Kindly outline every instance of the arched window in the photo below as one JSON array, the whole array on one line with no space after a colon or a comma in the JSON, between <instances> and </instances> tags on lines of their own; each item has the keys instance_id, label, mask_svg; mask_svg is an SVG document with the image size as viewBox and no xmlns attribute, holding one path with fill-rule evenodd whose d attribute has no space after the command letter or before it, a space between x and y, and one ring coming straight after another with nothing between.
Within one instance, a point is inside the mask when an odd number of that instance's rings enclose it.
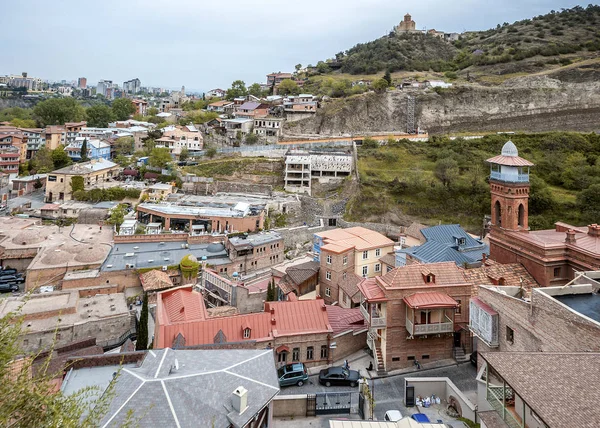
<instances>
[{"instance_id":1,"label":"arched window","mask_svg":"<svg viewBox=\"0 0 600 428\"><path fill-rule=\"evenodd\" d=\"M501 226L502 225L501 210L501 205L499 201L496 201L494 205L494 215L495 223L497 226Z\"/></svg>"},{"instance_id":2,"label":"arched window","mask_svg":"<svg viewBox=\"0 0 600 428\"><path fill-rule=\"evenodd\" d=\"M520 227L524 227L525 211L523 204L520 204L518 210L518 226Z\"/></svg>"}]
</instances>

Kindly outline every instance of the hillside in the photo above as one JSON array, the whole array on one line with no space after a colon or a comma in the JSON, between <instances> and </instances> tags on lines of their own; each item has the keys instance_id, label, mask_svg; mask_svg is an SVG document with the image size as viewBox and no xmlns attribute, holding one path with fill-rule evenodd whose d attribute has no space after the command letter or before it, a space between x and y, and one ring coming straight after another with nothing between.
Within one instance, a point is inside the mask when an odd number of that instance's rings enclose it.
<instances>
[{"instance_id":1,"label":"hillside","mask_svg":"<svg viewBox=\"0 0 600 428\"><path fill-rule=\"evenodd\" d=\"M534 67L542 68L546 64L570 64L569 54L576 54L584 58L595 56L600 47L600 6L590 5L585 8L579 6L559 12L552 11L548 14L512 23L498 24L497 28L484 31L475 31L462 34L458 40L453 42L445 42L431 35L419 33L396 34L393 30L389 35L367 43L358 44L345 52L336 55L335 63L341 72L354 75L365 74L373 74L387 70L393 71L457 71L470 69L475 73L479 67L503 64L517 64L529 58L538 58ZM509 72L518 72L518 67L503 67Z\"/></svg>"}]
</instances>

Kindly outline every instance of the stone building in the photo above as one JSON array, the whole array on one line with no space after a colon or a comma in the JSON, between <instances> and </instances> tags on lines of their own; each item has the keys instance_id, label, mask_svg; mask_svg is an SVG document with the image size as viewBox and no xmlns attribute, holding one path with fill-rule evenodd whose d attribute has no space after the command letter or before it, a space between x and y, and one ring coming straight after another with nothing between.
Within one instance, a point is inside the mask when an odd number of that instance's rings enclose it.
<instances>
[{"instance_id":1,"label":"stone building","mask_svg":"<svg viewBox=\"0 0 600 428\"><path fill-rule=\"evenodd\" d=\"M416 22L412 20L412 19L411 15L407 13L404 17L403 21L400 22L398 26L394 27L397 34L398 33L416 32Z\"/></svg>"},{"instance_id":2,"label":"stone building","mask_svg":"<svg viewBox=\"0 0 600 428\"><path fill-rule=\"evenodd\" d=\"M463 271L452 262L416 264L396 268L383 276L368 279L362 282L358 286L362 295L360 308L369 328L367 343L374 354L378 371L383 372L413 366L417 361L421 363L453 358L459 350L470 352L471 338L468 328L469 310L467 303L471 296L471 285L464 276Z\"/></svg>"},{"instance_id":3,"label":"stone building","mask_svg":"<svg viewBox=\"0 0 600 428\"><path fill-rule=\"evenodd\" d=\"M228 238L225 243L227 249L230 257L233 271L230 271L229 274L236 272L240 275L261 270L268 269L284 260L285 256L284 251L284 242L283 238L279 233L272 231L268 231L255 234L245 234Z\"/></svg>"},{"instance_id":4,"label":"stone building","mask_svg":"<svg viewBox=\"0 0 600 428\"><path fill-rule=\"evenodd\" d=\"M327 183L331 181L338 181L352 174L353 162L352 154L341 151L311 151L291 150L286 154L285 167L285 190L289 192L311 194L311 180L315 179L322 183Z\"/></svg>"},{"instance_id":5,"label":"stone building","mask_svg":"<svg viewBox=\"0 0 600 428\"><path fill-rule=\"evenodd\" d=\"M382 265L379 259L384 255L393 251L394 242L380 233L361 227L354 227L345 229L336 229L314 234L313 243L313 251L316 255L316 261L320 261L319 284L319 293L328 304L345 301L340 292L340 283L353 274L363 278L369 278L382 275Z\"/></svg>"},{"instance_id":6,"label":"stone building","mask_svg":"<svg viewBox=\"0 0 600 428\"><path fill-rule=\"evenodd\" d=\"M559 222L555 224L555 229L549 230L530 231L528 225L529 169L534 164L518 156L518 150L510 140L504 145L501 155L487 160L491 165L490 183L492 210L491 231L489 237L491 258L501 263L521 263L541 286L556 286L565 284L574 278L577 272L600 269L600 226L593 224L586 227L578 227Z\"/></svg>"},{"instance_id":7,"label":"stone building","mask_svg":"<svg viewBox=\"0 0 600 428\"><path fill-rule=\"evenodd\" d=\"M26 298L20 297L11 297L4 299L0 302L0 318L11 312L19 310L24 319L21 348L26 352L35 352L51 348L53 346L60 347L71 343L90 338L96 338L97 344L104 347L116 346L126 339L127 335L135 333L135 316L129 311L124 294L120 293L107 295L103 294L85 297L77 291L68 291L43 294L34 294Z\"/></svg>"}]
</instances>

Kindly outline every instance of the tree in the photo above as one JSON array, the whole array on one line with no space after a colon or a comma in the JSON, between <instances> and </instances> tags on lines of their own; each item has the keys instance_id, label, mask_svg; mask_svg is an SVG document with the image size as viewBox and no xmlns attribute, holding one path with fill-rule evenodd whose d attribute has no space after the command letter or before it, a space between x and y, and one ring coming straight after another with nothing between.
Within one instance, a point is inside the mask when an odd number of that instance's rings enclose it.
<instances>
[{"instance_id":1,"label":"tree","mask_svg":"<svg viewBox=\"0 0 600 428\"><path fill-rule=\"evenodd\" d=\"M75 99L71 98L67 98L57 99L53 98L48 100L43 101L37 104L34 109L34 114L40 126L63 124L67 122L74 122L84 120L85 116L85 110L79 105Z\"/></svg>"},{"instance_id":2,"label":"tree","mask_svg":"<svg viewBox=\"0 0 600 428\"><path fill-rule=\"evenodd\" d=\"M384 74L383 78L388 84L388 86L390 86L392 82L391 74L389 69L387 69Z\"/></svg>"},{"instance_id":3,"label":"tree","mask_svg":"<svg viewBox=\"0 0 600 428\"><path fill-rule=\"evenodd\" d=\"M302 69L302 64L298 63L300 64L296 64L295 67L296 72L297 72L301 71L299 70Z\"/></svg>"},{"instance_id":4,"label":"tree","mask_svg":"<svg viewBox=\"0 0 600 428\"><path fill-rule=\"evenodd\" d=\"M269 301L276 301L277 299L277 288L275 284L274 279L272 279L268 286L266 300Z\"/></svg>"},{"instance_id":5,"label":"tree","mask_svg":"<svg viewBox=\"0 0 600 428\"><path fill-rule=\"evenodd\" d=\"M121 120L119 121L130 119L128 118L136 112L136 108L132 101L126 98L120 98L113 101L111 108L112 108L112 112L116 120Z\"/></svg>"},{"instance_id":6,"label":"tree","mask_svg":"<svg viewBox=\"0 0 600 428\"><path fill-rule=\"evenodd\" d=\"M257 143L258 141L258 135L253 132L250 132L250 133L246 135L245 142L247 144L252 145Z\"/></svg>"},{"instance_id":7,"label":"tree","mask_svg":"<svg viewBox=\"0 0 600 428\"><path fill-rule=\"evenodd\" d=\"M330 68L328 64L322 61L319 61L317 64L316 68L319 73L321 74L325 74L329 72L330 72Z\"/></svg>"},{"instance_id":8,"label":"tree","mask_svg":"<svg viewBox=\"0 0 600 428\"><path fill-rule=\"evenodd\" d=\"M188 149L184 147L181 151L179 157L179 161L184 161L188 159L189 155L189 151Z\"/></svg>"},{"instance_id":9,"label":"tree","mask_svg":"<svg viewBox=\"0 0 600 428\"><path fill-rule=\"evenodd\" d=\"M82 176L73 176L71 179L71 183L70 183L72 191L72 194L76 192L81 190L82 192L84 189L84 177Z\"/></svg>"},{"instance_id":10,"label":"tree","mask_svg":"<svg viewBox=\"0 0 600 428\"><path fill-rule=\"evenodd\" d=\"M53 169L59 169L69 165L72 163L72 159L68 155L65 150L64 145L58 145L56 149L52 151L51 157L53 162Z\"/></svg>"},{"instance_id":11,"label":"tree","mask_svg":"<svg viewBox=\"0 0 600 428\"><path fill-rule=\"evenodd\" d=\"M209 147L208 149L207 147L205 154L208 158L212 158L216 156L217 152L217 149L214 147Z\"/></svg>"},{"instance_id":12,"label":"tree","mask_svg":"<svg viewBox=\"0 0 600 428\"><path fill-rule=\"evenodd\" d=\"M106 223L115 226L116 232L119 233L121 225L127 212L127 205L123 204L119 204L111 210L111 213ZM103 189L92 189L89 196L91 201L98 201L102 199L101 193ZM91 193L95 191L100 191L98 197Z\"/></svg>"},{"instance_id":13,"label":"tree","mask_svg":"<svg viewBox=\"0 0 600 428\"><path fill-rule=\"evenodd\" d=\"M245 82L241 80L237 80L232 83L232 84L231 88L227 90L226 97L228 100L232 100L235 98L246 96L248 92L247 91L245 84Z\"/></svg>"},{"instance_id":14,"label":"tree","mask_svg":"<svg viewBox=\"0 0 600 428\"><path fill-rule=\"evenodd\" d=\"M53 154L51 150L44 146L39 149L33 156L30 162L30 170L38 174L42 174L50 172L54 170Z\"/></svg>"},{"instance_id":15,"label":"tree","mask_svg":"<svg viewBox=\"0 0 600 428\"><path fill-rule=\"evenodd\" d=\"M39 189L43 187L43 183L41 181L38 177L34 183L34 189L38 190Z\"/></svg>"},{"instance_id":16,"label":"tree","mask_svg":"<svg viewBox=\"0 0 600 428\"><path fill-rule=\"evenodd\" d=\"M89 160L88 153L87 139L83 138L85 139L83 140L80 152L80 158L81 162L86 162Z\"/></svg>"},{"instance_id":17,"label":"tree","mask_svg":"<svg viewBox=\"0 0 600 428\"><path fill-rule=\"evenodd\" d=\"M113 111L107 105L99 104L86 109L87 121L87 125L90 127L100 127L104 128L109 126L107 125L114 120Z\"/></svg>"},{"instance_id":18,"label":"tree","mask_svg":"<svg viewBox=\"0 0 600 428\"><path fill-rule=\"evenodd\" d=\"M158 113L159 112L157 108L155 107L151 107L147 109L147 112L148 116L156 116Z\"/></svg>"},{"instance_id":19,"label":"tree","mask_svg":"<svg viewBox=\"0 0 600 428\"><path fill-rule=\"evenodd\" d=\"M142 350L146 350L148 347L148 296L146 292L144 292L143 299L142 307L140 315L139 326L137 333L136 346L136 351Z\"/></svg>"},{"instance_id":20,"label":"tree","mask_svg":"<svg viewBox=\"0 0 600 428\"><path fill-rule=\"evenodd\" d=\"M383 78L379 78L374 81L371 86L376 92L381 93L385 91L388 87L389 86L388 82L384 79Z\"/></svg>"},{"instance_id":21,"label":"tree","mask_svg":"<svg viewBox=\"0 0 600 428\"><path fill-rule=\"evenodd\" d=\"M260 97L263 95L263 91L259 83L253 83L248 89L248 94L258 97Z\"/></svg>"},{"instance_id":22,"label":"tree","mask_svg":"<svg viewBox=\"0 0 600 428\"><path fill-rule=\"evenodd\" d=\"M301 92L300 91L298 84L294 81L290 79L283 79L277 88L277 90L278 94L283 95L297 95Z\"/></svg>"},{"instance_id":23,"label":"tree","mask_svg":"<svg viewBox=\"0 0 600 428\"><path fill-rule=\"evenodd\" d=\"M63 366L59 367L60 373L54 372L50 360L54 354L51 347L47 357L26 352L21 347L24 318L18 313L10 312L0 319L0 381L0 426L23 427L58 427L73 428L85 426L99 426L114 396L115 377L105 391L100 388L85 388L68 396L56 387L55 379L62 374Z\"/></svg>"},{"instance_id":24,"label":"tree","mask_svg":"<svg viewBox=\"0 0 600 428\"><path fill-rule=\"evenodd\" d=\"M435 167L434 173L436 177L441 181L444 186L448 187L457 179L459 175L459 171L458 162L451 158L446 157L440 159L436 162Z\"/></svg>"},{"instance_id":25,"label":"tree","mask_svg":"<svg viewBox=\"0 0 600 428\"><path fill-rule=\"evenodd\" d=\"M32 119L22 119L16 118L11 121L11 125L15 127L22 128L35 128L36 124L36 121Z\"/></svg>"},{"instance_id":26,"label":"tree","mask_svg":"<svg viewBox=\"0 0 600 428\"><path fill-rule=\"evenodd\" d=\"M133 137L119 137L115 142L113 146L117 155L130 155L134 153L135 145L135 141Z\"/></svg>"},{"instance_id":27,"label":"tree","mask_svg":"<svg viewBox=\"0 0 600 428\"><path fill-rule=\"evenodd\" d=\"M577 198L577 204L582 215L581 216L582 220L586 222L586 224L600 223L600 184L593 184L586 189L580 192Z\"/></svg>"},{"instance_id":28,"label":"tree","mask_svg":"<svg viewBox=\"0 0 600 428\"><path fill-rule=\"evenodd\" d=\"M151 150L149 158L149 162L150 166L161 168L165 168L172 159L170 152L168 148L160 148L156 147Z\"/></svg>"}]
</instances>

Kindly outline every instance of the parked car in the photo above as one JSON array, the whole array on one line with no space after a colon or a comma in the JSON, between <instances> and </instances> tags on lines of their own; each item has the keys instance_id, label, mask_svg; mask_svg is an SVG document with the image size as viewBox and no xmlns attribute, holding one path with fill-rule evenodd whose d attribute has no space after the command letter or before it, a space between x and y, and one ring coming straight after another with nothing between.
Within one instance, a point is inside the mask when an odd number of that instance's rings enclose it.
<instances>
[{"instance_id":1,"label":"parked car","mask_svg":"<svg viewBox=\"0 0 600 428\"><path fill-rule=\"evenodd\" d=\"M398 410L390 410L385 413L384 418L385 421L394 422L400 421L402 419L402 415L400 411Z\"/></svg>"},{"instance_id":2,"label":"parked car","mask_svg":"<svg viewBox=\"0 0 600 428\"><path fill-rule=\"evenodd\" d=\"M308 378L308 373L306 368L303 363L294 363L282 367L278 369L278 374L279 382L280 386L288 386L295 385L302 386Z\"/></svg>"},{"instance_id":3,"label":"parked car","mask_svg":"<svg viewBox=\"0 0 600 428\"><path fill-rule=\"evenodd\" d=\"M0 269L0 276L7 275L15 275L17 274L17 270L12 268L9 268L5 269Z\"/></svg>"},{"instance_id":4,"label":"parked car","mask_svg":"<svg viewBox=\"0 0 600 428\"><path fill-rule=\"evenodd\" d=\"M16 292L19 291L19 287L17 284L5 283L0 283L0 293L12 292Z\"/></svg>"},{"instance_id":5,"label":"parked car","mask_svg":"<svg viewBox=\"0 0 600 428\"><path fill-rule=\"evenodd\" d=\"M431 423L431 422L427 415L426 415L422 413L416 413L411 416L414 420L420 423Z\"/></svg>"},{"instance_id":6,"label":"parked car","mask_svg":"<svg viewBox=\"0 0 600 428\"><path fill-rule=\"evenodd\" d=\"M346 386L355 387L358 383L360 375L358 371L353 370L349 370L344 367L330 367L330 368L321 370L319 376L319 383L328 387L333 385L340 386Z\"/></svg>"},{"instance_id":7,"label":"parked car","mask_svg":"<svg viewBox=\"0 0 600 428\"><path fill-rule=\"evenodd\" d=\"M22 283L26 282L22 275L18 274L19 275L6 275L0 276L0 283L13 282L18 283Z\"/></svg>"}]
</instances>

